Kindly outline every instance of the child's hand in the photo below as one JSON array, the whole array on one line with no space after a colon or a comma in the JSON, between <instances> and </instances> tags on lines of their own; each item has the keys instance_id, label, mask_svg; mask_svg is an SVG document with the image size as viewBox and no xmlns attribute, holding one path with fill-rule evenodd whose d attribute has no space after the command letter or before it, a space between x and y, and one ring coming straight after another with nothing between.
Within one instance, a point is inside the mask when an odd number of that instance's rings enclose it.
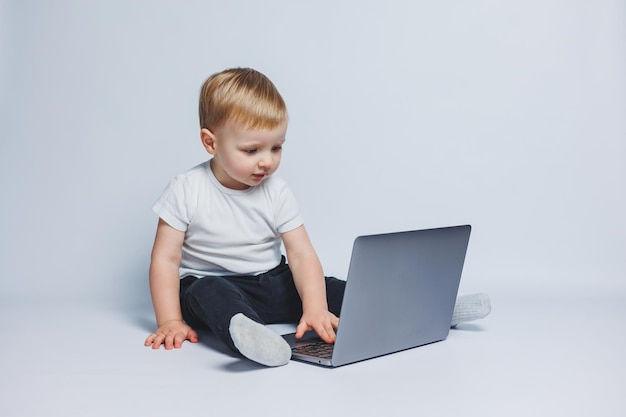
<instances>
[{"instance_id":1,"label":"child's hand","mask_svg":"<svg viewBox=\"0 0 626 417\"><path fill-rule=\"evenodd\" d=\"M327 343L334 343L336 336L334 330L338 328L339 320L334 314L328 311L322 311L317 313L304 313L296 330L295 337L298 339L302 337L306 331L314 330L323 341Z\"/></svg>"},{"instance_id":2,"label":"child's hand","mask_svg":"<svg viewBox=\"0 0 626 417\"><path fill-rule=\"evenodd\" d=\"M158 349L162 344L168 350L181 347L184 340L188 340L193 343L198 342L198 334L189 326L181 321L171 321L163 324L153 333L149 335L145 342L145 346L152 346L153 349Z\"/></svg>"}]
</instances>

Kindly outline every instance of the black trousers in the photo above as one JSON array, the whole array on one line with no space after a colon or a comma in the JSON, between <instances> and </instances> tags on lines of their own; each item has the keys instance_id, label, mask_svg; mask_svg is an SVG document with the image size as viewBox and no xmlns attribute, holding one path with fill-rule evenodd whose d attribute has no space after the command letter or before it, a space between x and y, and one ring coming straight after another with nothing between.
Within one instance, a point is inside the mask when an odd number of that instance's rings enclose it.
<instances>
[{"instance_id":1,"label":"black trousers","mask_svg":"<svg viewBox=\"0 0 626 417\"><path fill-rule=\"evenodd\" d=\"M186 277L181 280L180 299L183 318L193 329L209 329L230 348L237 352L230 335L229 328L231 318L238 313L242 313L249 318L262 324L298 322L302 314L302 304L294 283L291 271L283 258L281 264L266 273L255 276L233 276L200 278ZM339 316L346 282L333 277L325 277L329 311Z\"/></svg>"}]
</instances>

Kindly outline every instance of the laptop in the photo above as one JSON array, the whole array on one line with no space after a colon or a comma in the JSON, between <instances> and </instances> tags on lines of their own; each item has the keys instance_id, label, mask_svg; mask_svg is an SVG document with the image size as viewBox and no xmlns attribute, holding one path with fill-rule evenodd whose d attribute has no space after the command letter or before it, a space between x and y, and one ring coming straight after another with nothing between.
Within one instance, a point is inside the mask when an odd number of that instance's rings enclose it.
<instances>
[{"instance_id":1,"label":"laptop","mask_svg":"<svg viewBox=\"0 0 626 417\"><path fill-rule=\"evenodd\" d=\"M301 339L295 339L295 333L282 335L292 348L292 359L329 367L337 367L445 340L448 334L472 226L464 225L451 227L362 236L355 238L346 284L339 325L335 344L326 344L313 332L309 332Z\"/></svg>"}]
</instances>

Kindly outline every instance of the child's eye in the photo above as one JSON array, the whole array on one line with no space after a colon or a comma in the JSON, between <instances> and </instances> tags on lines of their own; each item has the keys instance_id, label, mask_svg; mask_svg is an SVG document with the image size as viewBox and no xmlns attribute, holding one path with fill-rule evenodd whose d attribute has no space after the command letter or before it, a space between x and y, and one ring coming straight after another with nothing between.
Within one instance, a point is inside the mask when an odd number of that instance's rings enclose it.
<instances>
[{"instance_id":1,"label":"child's eye","mask_svg":"<svg viewBox=\"0 0 626 417\"><path fill-rule=\"evenodd\" d=\"M277 152L282 150L282 145L277 145L279 146L274 146L272 149L272 151Z\"/></svg>"},{"instance_id":2,"label":"child's eye","mask_svg":"<svg viewBox=\"0 0 626 417\"><path fill-rule=\"evenodd\" d=\"M252 149L244 149L244 152L248 154L253 154L258 150L254 148L250 148Z\"/></svg>"}]
</instances>

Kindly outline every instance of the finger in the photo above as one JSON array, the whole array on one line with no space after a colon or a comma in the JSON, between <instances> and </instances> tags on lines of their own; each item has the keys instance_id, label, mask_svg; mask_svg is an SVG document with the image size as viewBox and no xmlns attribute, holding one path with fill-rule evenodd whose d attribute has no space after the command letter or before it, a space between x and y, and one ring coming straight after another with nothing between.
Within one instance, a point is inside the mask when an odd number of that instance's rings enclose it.
<instances>
[{"instance_id":1,"label":"finger","mask_svg":"<svg viewBox=\"0 0 626 417\"><path fill-rule=\"evenodd\" d=\"M183 334L179 333L174 336L173 345L173 347L177 349L181 347L185 339L185 337Z\"/></svg>"},{"instance_id":2,"label":"finger","mask_svg":"<svg viewBox=\"0 0 626 417\"><path fill-rule=\"evenodd\" d=\"M297 327L295 337L298 339L302 338L305 332L311 330L310 326L304 321L301 321Z\"/></svg>"},{"instance_id":3,"label":"finger","mask_svg":"<svg viewBox=\"0 0 626 417\"><path fill-rule=\"evenodd\" d=\"M334 329L336 329L338 325L338 321L337 317L333 314L329 313L327 320L323 321L322 325L323 325L327 338L324 340L328 343L333 343L336 339L336 335Z\"/></svg>"},{"instance_id":4,"label":"finger","mask_svg":"<svg viewBox=\"0 0 626 417\"><path fill-rule=\"evenodd\" d=\"M165 347L166 350L170 350L173 348L174 344L174 335L170 333L171 334L166 335L164 343Z\"/></svg>"},{"instance_id":5,"label":"finger","mask_svg":"<svg viewBox=\"0 0 626 417\"><path fill-rule=\"evenodd\" d=\"M336 334L333 328L331 327L329 330L329 335L330 339L329 343L334 343L336 340Z\"/></svg>"},{"instance_id":6,"label":"finger","mask_svg":"<svg viewBox=\"0 0 626 417\"><path fill-rule=\"evenodd\" d=\"M333 343L335 340L335 333L330 322L327 322L323 324L325 325L324 326L325 335L326 337L322 339L327 343Z\"/></svg>"},{"instance_id":7,"label":"finger","mask_svg":"<svg viewBox=\"0 0 626 417\"><path fill-rule=\"evenodd\" d=\"M152 345L152 349L159 349L159 348L163 342L164 338L164 335L160 334L156 334L154 339L153 340Z\"/></svg>"},{"instance_id":8,"label":"finger","mask_svg":"<svg viewBox=\"0 0 626 417\"><path fill-rule=\"evenodd\" d=\"M195 343L196 343L200 340L199 339L197 332L193 330L190 330L188 334L188 338L190 342Z\"/></svg>"},{"instance_id":9,"label":"finger","mask_svg":"<svg viewBox=\"0 0 626 417\"><path fill-rule=\"evenodd\" d=\"M147 337L145 341L144 346L148 346L152 345L153 342L155 337L156 337L156 334L153 333Z\"/></svg>"},{"instance_id":10,"label":"finger","mask_svg":"<svg viewBox=\"0 0 626 417\"><path fill-rule=\"evenodd\" d=\"M322 324L319 325L314 327L314 329L317 334L324 342L329 343L330 343L330 339L326 327Z\"/></svg>"}]
</instances>

